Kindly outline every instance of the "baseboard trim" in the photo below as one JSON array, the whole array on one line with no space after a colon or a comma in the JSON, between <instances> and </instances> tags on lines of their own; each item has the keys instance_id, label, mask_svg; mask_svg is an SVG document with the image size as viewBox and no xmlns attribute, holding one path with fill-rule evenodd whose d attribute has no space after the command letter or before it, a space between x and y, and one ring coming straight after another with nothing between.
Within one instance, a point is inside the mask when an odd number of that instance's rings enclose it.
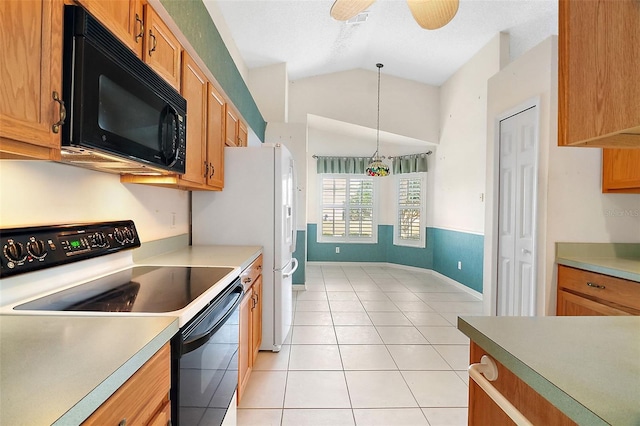
<instances>
[{"instance_id":1,"label":"baseboard trim","mask_svg":"<svg viewBox=\"0 0 640 426\"><path fill-rule=\"evenodd\" d=\"M363 267L370 266L380 266L389 267L423 273L432 275L473 296L482 302L483 298L482 293L468 287L461 283L434 270L385 262L325 262L307 261L307 265L320 266L359 266ZM299 285L301 290L305 289L305 285ZM294 290L296 289L296 285L294 285Z\"/></svg>"}]
</instances>

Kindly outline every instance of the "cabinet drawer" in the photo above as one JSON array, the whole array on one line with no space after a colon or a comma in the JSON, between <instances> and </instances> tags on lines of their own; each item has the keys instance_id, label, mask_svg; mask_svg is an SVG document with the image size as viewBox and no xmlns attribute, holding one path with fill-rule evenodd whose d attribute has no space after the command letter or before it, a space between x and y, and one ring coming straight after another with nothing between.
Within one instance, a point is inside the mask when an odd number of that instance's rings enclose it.
<instances>
[{"instance_id":1,"label":"cabinet drawer","mask_svg":"<svg viewBox=\"0 0 640 426\"><path fill-rule=\"evenodd\" d=\"M606 302L613 306L619 306L631 308L640 311L640 283L587 271L559 265L558 268L558 287L573 293L577 293L586 296L591 299Z\"/></svg>"},{"instance_id":2,"label":"cabinet drawer","mask_svg":"<svg viewBox=\"0 0 640 426\"><path fill-rule=\"evenodd\" d=\"M263 257L261 253L242 273L241 273L240 277L244 287L245 291L251 287L255 283L257 279L262 273L263 261Z\"/></svg>"},{"instance_id":3,"label":"cabinet drawer","mask_svg":"<svg viewBox=\"0 0 640 426\"><path fill-rule=\"evenodd\" d=\"M169 402L168 393L171 387L170 380L171 367L170 358L170 345L166 344L86 420L82 425L118 425L124 418L128 424L145 424L150 421L157 412Z\"/></svg>"}]
</instances>

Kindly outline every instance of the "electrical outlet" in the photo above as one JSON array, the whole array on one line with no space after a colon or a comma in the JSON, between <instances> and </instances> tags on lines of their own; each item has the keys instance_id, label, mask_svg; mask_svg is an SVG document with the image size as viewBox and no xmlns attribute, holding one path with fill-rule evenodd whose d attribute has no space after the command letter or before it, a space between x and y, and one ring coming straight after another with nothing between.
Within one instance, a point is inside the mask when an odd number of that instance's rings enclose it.
<instances>
[{"instance_id":1,"label":"electrical outlet","mask_svg":"<svg viewBox=\"0 0 640 426\"><path fill-rule=\"evenodd\" d=\"M460 261L459 260L457 266L459 270L462 270L462 262Z\"/></svg>"},{"instance_id":2,"label":"electrical outlet","mask_svg":"<svg viewBox=\"0 0 640 426\"><path fill-rule=\"evenodd\" d=\"M170 229L174 229L176 226L176 214L175 212L171 212L170 223Z\"/></svg>"},{"instance_id":3,"label":"electrical outlet","mask_svg":"<svg viewBox=\"0 0 640 426\"><path fill-rule=\"evenodd\" d=\"M335 247L335 253L338 254L340 253L340 247Z\"/></svg>"}]
</instances>

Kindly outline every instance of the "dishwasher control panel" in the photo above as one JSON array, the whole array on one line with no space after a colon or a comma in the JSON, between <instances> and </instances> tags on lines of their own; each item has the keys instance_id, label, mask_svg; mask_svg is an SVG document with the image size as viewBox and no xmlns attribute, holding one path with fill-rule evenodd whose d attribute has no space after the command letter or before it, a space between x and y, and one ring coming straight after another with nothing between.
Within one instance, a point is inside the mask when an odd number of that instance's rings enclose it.
<instances>
[{"instance_id":1,"label":"dishwasher control panel","mask_svg":"<svg viewBox=\"0 0 640 426\"><path fill-rule=\"evenodd\" d=\"M76 261L100 256L124 250L140 247L140 241L133 221L123 221L63 225L41 226L0 229L0 278L27 272L35 271Z\"/></svg>"}]
</instances>

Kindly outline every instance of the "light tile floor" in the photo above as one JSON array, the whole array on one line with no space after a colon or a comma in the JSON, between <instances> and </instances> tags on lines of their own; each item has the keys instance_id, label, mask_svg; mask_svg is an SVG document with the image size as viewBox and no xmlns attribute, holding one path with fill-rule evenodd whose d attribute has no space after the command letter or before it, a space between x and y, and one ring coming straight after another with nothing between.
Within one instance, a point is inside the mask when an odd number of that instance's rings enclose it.
<instances>
[{"instance_id":1,"label":"light tile floor","mask_svg":"<svg viewBox=\"0 0 640 426\"><path fill-rule=\"evenodd\" d=\"M466 371L468 362L469 340L455 328L458 315L482 314L482 303L473 296L427 273L382 266L330 266L308 265L306 290L294 293L294 322L290 336L279 353L260 352L245 394L238 410L238 426L277 425L285 426L326 425L407 425L414 426L467 425L468 378Z\"/></svg>"}]
</instances>

